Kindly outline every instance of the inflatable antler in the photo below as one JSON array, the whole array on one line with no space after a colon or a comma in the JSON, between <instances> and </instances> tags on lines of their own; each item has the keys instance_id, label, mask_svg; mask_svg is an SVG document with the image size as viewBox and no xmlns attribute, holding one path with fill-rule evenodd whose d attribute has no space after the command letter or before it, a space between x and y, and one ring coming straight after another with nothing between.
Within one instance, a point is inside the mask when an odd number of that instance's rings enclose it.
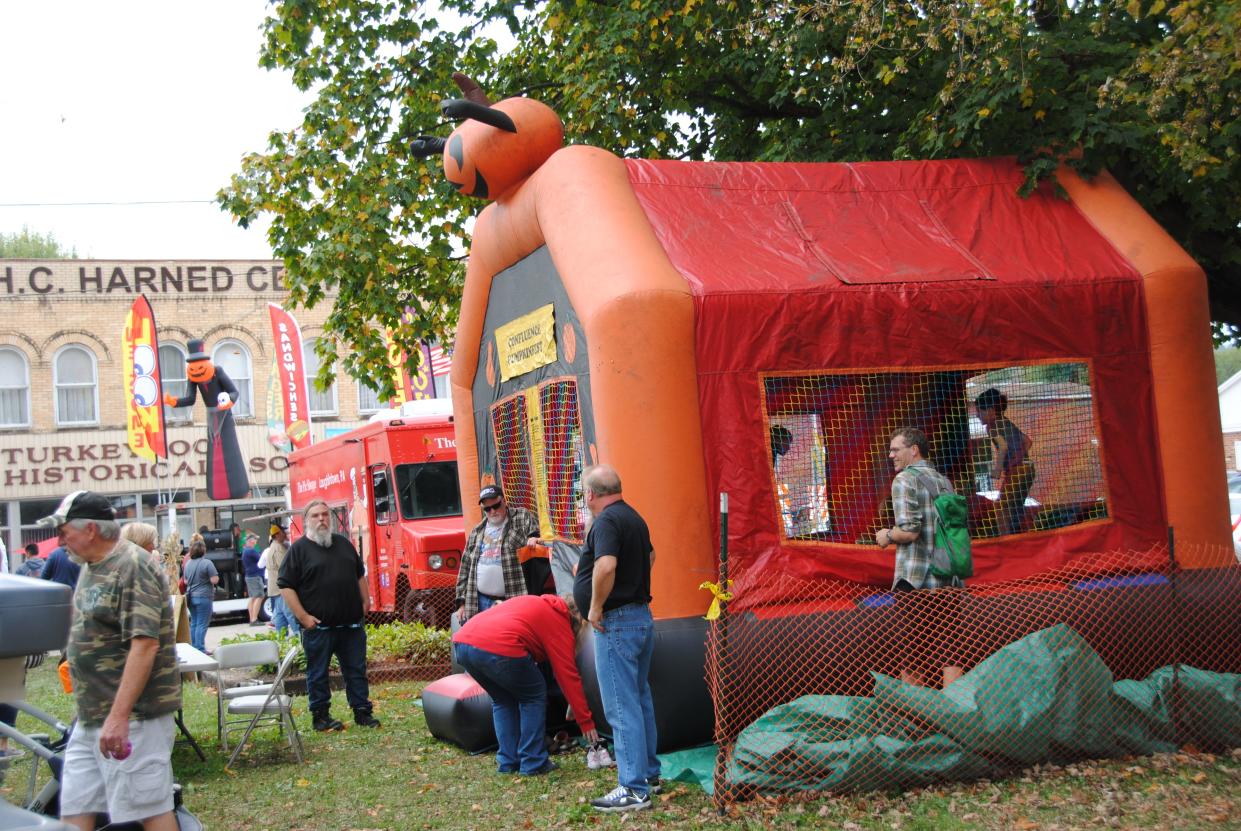
<instances>
[{"instance_id":1,"label":"inflatable antler","mask_svg":"<svg viewBox=\"0 0 1241 831\"><path fill-rule=\"evenodd\" d=\"M463 194L486 199L497 199L531 174L563 144L563 126L553 110L540 102L527 98L509 98L492 105L480 86L468 76L458 72L451 76L465 98L444 100L439 107L445 116L461 123L447 140L429 136L419 136L411 142L410 149L416 158L425 158L438 153L443 154L445 178Z\"/></svg>"}]
</instances>

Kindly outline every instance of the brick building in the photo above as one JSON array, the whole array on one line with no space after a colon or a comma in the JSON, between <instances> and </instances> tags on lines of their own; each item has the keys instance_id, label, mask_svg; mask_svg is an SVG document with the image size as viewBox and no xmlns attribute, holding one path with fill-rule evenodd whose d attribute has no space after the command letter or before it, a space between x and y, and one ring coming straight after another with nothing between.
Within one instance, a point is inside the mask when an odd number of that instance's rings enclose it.
<instances>
[{"instance_id":1,"label":"brick building","mask_svg":"<svg viewBox=\"0 0 1241 831\"><path fill-rule=\"evenodd\" d=\"M155 509L171 501L197 506L180 511L176 523L184 539L198 526L221 527L284 506L287 459L267 439L266 409L273 354L267 303L284 301L278 261L178 261L0 260L0 533L10 552L50 534L33 523L51 511L65 493L84 487L109 495L123 520L157 521L162 535L168 528L167 514ZM184 393L186 345L191 338L202 338L213 359L237 383L241 396L233 411L251 485L251 497L234 503L205 506L205 410L201 402L193 408L165 409L169 443L169 464L151 465L130 452L126 440L121 341L125 316L138 292L146 295L155 313L165 391ZM358 425L381 406L375 394L338 370L336 382L328 391L311 390L312 430L316 440ZM330 308L330 300L309 311L296 311L306 347L308 376L318 371L312 348Z\"/></svg>"}]
</instances>

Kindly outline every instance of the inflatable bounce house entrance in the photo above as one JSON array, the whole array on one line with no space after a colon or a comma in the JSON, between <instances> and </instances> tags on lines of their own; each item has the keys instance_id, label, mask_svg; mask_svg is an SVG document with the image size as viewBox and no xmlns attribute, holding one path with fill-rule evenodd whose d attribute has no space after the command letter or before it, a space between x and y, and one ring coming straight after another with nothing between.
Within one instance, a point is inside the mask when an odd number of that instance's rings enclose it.
<instances>
[{"instance_id":1,"label":"inflatable bounce house entrance","mask_svg":"<svg viewBox=\"0 0 1241 831\"><path fill-rule=\"evenodd\" d=\"M736 582L728 686L745 707L714 703L728 740L769 706L807 692L871 694L870 668L884 664L879 633L890 630L894 550L876 545L876 531L892 526L890 437L905 425L926 431L932 463L967 497L976 571L968 592L998 620L1023 622L987 637L975 631L976 661L1016 638L1058 622L1026 614L1023 598L1062 593L1106 572L1102 589L1134 590L1089 614L1139 638L1158 623L1143 602L1152 580L1167 582L1169 527L1176 530L1176 569L1216 570L1232 562L1205 286L1198 266L1106 175L1089 184L1065 169L1052 187L1019 198L1022 173L1013 159L843 164L700 163L623 159L591 146L560 147L560 122L537 102L514 98L494 106L515 121L515 131L467 120L446 144L446 175L464 191L493 198L476 223L452 368L461 480L467 496L477 483L500 482L509 501L538 513L545 538L556 540L557 578L565 586L584 535L579 476L584 466L603 461L619 469L626 499L648 519L658 557L652 585L660 641L652 675L662 750L710 737L713 713L703 677L706 595L698 586L718 575L719 493L730 495L727 552ZM1201 602L1227 605L1229 671L1237 670L1235 601L1208 591ZM1108 657L1118 678L1154 667L1125 664L1123 650ZM777 672L765 658L775 652L788 659ZM742 619L757 627L743 644Z\"/></svg>"}]
</instances>

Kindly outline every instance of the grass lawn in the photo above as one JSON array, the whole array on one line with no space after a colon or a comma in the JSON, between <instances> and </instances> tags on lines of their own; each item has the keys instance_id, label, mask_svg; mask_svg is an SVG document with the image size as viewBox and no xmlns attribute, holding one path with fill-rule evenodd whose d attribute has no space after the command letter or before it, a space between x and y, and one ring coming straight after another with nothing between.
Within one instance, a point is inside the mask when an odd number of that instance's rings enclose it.
<instances>
[{"instance_id":1,"label":"grass lawn","mask_svg":"<svg viewBox=\"0 0 1241 831\"><path fill-rule=\"evenodd\" d=\"M275 729L264 729L231 772L215 740L216 703L209 687L185 684L186 722L208 754L201 763L187 744L176 745L173 765L189 808L213 831L377 829L535 829L572 827L701 828L756 828L923 829L1063 830L1104 828L1196 830L1241 827L1241 752L1220 756L1193 752L1036 770L1014 780L947 786L900 794L867 794L807 801L761 800L740 805L721 817L698 787L671 782L652 811L620 816L598 815L587 803L615 785L615 771L587 771L582 752L556 757L561 771L533 779L496 775L491 755L472 757L429 736L417 699L424 682L373 684L371 691L383 728L322 735L311 732L304 698L297 699L298 718L309 757L300 767ZM28 700L62 718L72 717L72 701L59 690L52 665L29 673ZM9 772L0 793L8 801L20 801L27 769L22 761ZM333 698L333 713L343 720L348 711L341 692ZM36 730L22 715L18 728Z\"/></svg>"}]
</instances>

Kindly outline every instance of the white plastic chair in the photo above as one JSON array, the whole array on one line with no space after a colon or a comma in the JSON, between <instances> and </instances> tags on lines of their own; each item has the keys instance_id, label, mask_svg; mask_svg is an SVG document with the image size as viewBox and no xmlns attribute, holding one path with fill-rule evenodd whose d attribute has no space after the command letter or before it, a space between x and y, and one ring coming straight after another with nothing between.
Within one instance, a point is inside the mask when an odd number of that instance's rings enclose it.
<instances>
[{"instance_id":1,"label":"white plastic chair","mask_svg":"<svg viewBox=\"0 0 1241 831\"><path fill-rule=\"evenodd\" d=\"M274 665L280 662L279 646L275 641L267 640L246 643L222 645L217 648L213 656L218 664L216 672L217 704L217 737L224 751L228 751L228 733L230 727L239 727L250 722L250 717L229 720L227 710L230 702L240 697L265 695L274 689L275 685L248 681L227 687L223 680L223 670L255 667L267 664ZM283 693L282 687L276 692Z\"/></svg>"},{"instance_id":2,"label":"white plastic chair","mask_svg":"<svg viewBox=\"0 0 1241 831\"><path fill-rule=\"evenodd\" d=\"M289 743L299 764L303 761L303 745L292 712L292 697L283 692L284 680L300 652L300 646L294 645L280 662L276 677L266 693L238 697L230 700L227 705L228 715L248 715L251 719L243 735L231 755L226 767L231 767L241 752L256 726L263 720L276 720L287 734Z\"/></svg>"}]
</instances>

